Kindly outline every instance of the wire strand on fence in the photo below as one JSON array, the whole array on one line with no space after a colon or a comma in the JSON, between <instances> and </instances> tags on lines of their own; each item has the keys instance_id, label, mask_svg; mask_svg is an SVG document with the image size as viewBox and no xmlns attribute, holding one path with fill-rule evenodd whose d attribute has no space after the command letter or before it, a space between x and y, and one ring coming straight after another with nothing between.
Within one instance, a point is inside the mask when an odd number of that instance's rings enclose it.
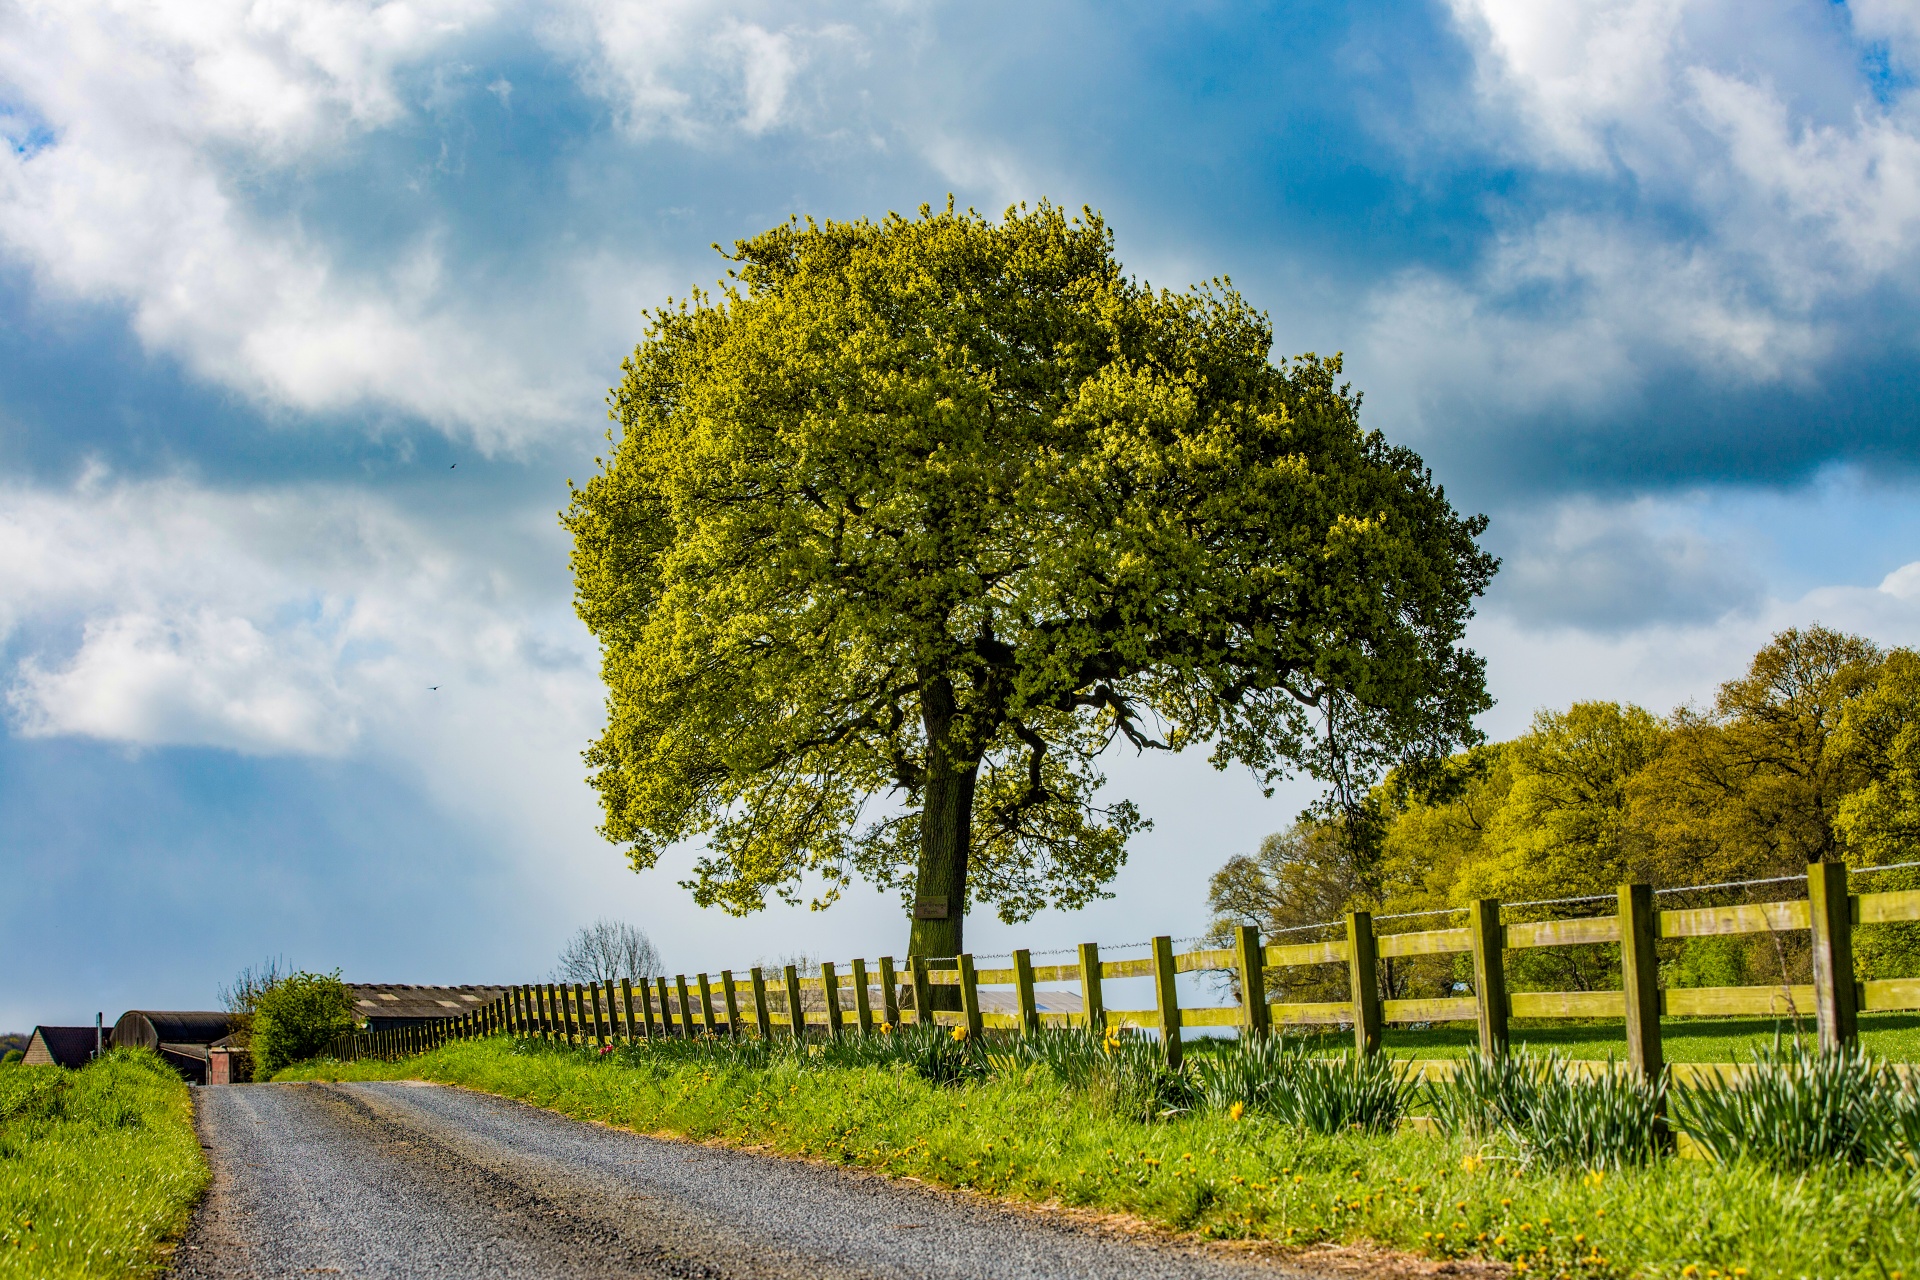
<instances>
[{"instance_id":1,"label":"wire strand on fence","mask_svg":"<svg viewBox=\"0 0 1920 1280\"><path fill-rule=\"evenodd\" d=\"M1769 884L1793 882L1804 882L1806 876L1781 876L1730 882L1725 882L1692 886L1680 886L1654 889L1655 894L1671 894L1746 887Z\"/></svg>"}]
</instances>

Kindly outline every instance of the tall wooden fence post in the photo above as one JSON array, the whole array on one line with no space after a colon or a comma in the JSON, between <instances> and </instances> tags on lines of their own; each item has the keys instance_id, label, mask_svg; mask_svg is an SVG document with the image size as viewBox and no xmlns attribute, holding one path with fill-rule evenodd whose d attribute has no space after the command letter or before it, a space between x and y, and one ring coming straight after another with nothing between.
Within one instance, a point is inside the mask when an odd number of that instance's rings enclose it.
<instances>
[{"instance_id":1,"label":"tall wooden fence post","mask_svg":"<svg viewBox=\"0 0 1920 1280\"><path fill-rule=\"evenodd\" d=\"M737 1037L741 1034L740 1017L737 984L731 969L721 972L722 991L729 1037Z\"/></svg>"},{"instance_id":2,"label":"tall wooden fence post","mask_svg":"<svg viewBox=\"0 0 1920 1280\"><path fill-rule=\"evenodd\" d=\"M1658 1079L1663 1067L1657 954L1657 918L1653 888L1646 884L1620 885L1618 899L1628 1068L1649 1082Z\"/></svg>"},{"instance_id":3,"label":"tall wooden fence post","mask_svg":"<svg viewBox=\"0 0 1920 1280\"><path fill-rule=\"evenodd\" d=\"M805 1037L805 1011L797 965L785 965L783 974L791 1025L791 1032L795 1041L803 1041Z\"/></svg>"},{"instance_id":4,"label":"tall wooden fence post","mask_svg":"<svg viewBox=\"0 0 1920 1280\"><path fill-rule=\"evenodd\" d=\"M1500 905L1497 900L1475 899L1468 906L1468 925L1473 963L1480 1047L1482 1055L1490 1059L1505 1055L1509 1044L1507 995L1504 974L1504 933L1500 918Z\"/></svg>"},{"instance_id":5,"label":"tall wooden fence post","mask_svg":"<svg viewBox=\"0 0 1920 1280\"><path fill-rule=\"evenodd\" d=\"M1040 1032L1041 1022L1037 1006L1033 968L1030 949L1017 949L1012 954L1012 958L1022 1034L1035 1035Z\"/></svg>"},{"instance_id":6,"label":"tall wooden fence post","mask_svg":"<svg viewBox=\"0 0 1920 1280\"><path fill-rule=\"evenodd\" d=\"M1183 1060L1180 1017L1177 989L1177 968L1173 953L1171 937L1162 935L1152 939L1154 987L1165 1059L1169 1068L1178 1068Z\"/></svg>"},{"instance_id":7,"label":"tall wooden fence post","mask_svg":"<svg viewBox=\"0 0 1920 1280\"><path fill-rule=\"evenodd\" d=\"M763 1040L770 1040L772 1033L770 1012L768 1005L764 972L760 966L753 966L749 972L750 984L754 1005L756 1026L759 1037Z\"/></svg>"},{"instance_id":8,"label":"tall wooden fence post","mask_svg":"<svg viewBox=\"0 0 1920 1280\"><path fill-rule=\"evenodd\" d=\"M638 1040L640 1036L630 976L621 979L621 998L626 1042L630 1044Z\"/></svg>"},{"instance_id":9,"label":"tall wooden fence post","mask_svg":"<svg viewBox=\"0 0 1920 1280\"><path fill-rule=\"evenodd\" d=\"M970 1036L979 1037L984 1033L984 1024L979 1003L976 971L971 953L963 953L957 959L961 990L961 999L967 1032Z\"/></svg>"},{"instance_id":10,"label":"tall wooden fence post","mask_svg":"<svg viewBox=\"0 0 1920 1280\"><path fill-rule=\"evenodd\" d=\"M1813 975L1820 1047L1824 1051L1834 1051L1856 1040L1858 1007L1852 948L1852 903L1848 890L1847 867L1842 863L1813 863L1807 868L1812 942Z\"/></svg>"},{"instance_id":11,"label":"tall wooden fence post","mask_svg":"<svg viewBox=\"0 0 1920 1280\"><path fill-rule=\"evenodd\" d=\"M659 1001L662 1035L670 1038L676 1033L668 978L663 974L656 977L655 986Z\"/></svg>"},{"instance_id":12,"label":"tall wooden fence post","mask_svg":"<svg viewBox=\"0 0 1920 1280\"><path fill-rule=\"evenodd\" d=\"M1078 948L1079 968L1084 1015L1088 1029L1097 1037L1104 1037L1106 1024L1103 996L1103 978L1098 945L1094 943L1081 943Z\"/></svg>"},{"instance_id":13,"label":"tall wooden fence post","mask_svg":"<svg viewBox=\"0 0 1920 1280\"><path fill-rule=\"evenodd\" d=\"M705 1031L710 1036L717 1037L718 1032L713 1006L711 985L707 973L699 973L696 978L700 1002L701 1021Z\"/></svg>"},{"instance_id":14,"label":"tall wooden fence post","mask_svg":"<svg viewBox=\"0 0 1920 1280\"><path fill-rule=\"evenodd\" d=\"M851 960L851 978L855 1000L856 1021L860 1034L864 1037L873 1034L873 1020L869 987L869 977L863 957Z\"/></svg>"},{"instance_id":15,"label":"tall wooden fence post","mask_svg":"<svg viewBox=\"0 0 1920 1280\"><path fill-rule=\"evenodd\" d=\"M931 1000L931 984L926 956L909 954L909 963L914 991L916 1023L925 1026L934 1025L936 1021Z\"/></svg>"},{"instance_id":16,"label":"tall wooden fence post","mask_svg":"<svg viewBox=\"0 0 1920 1280\"><path fill-rule=\"evenodd\" d=\"M825 1007L828 1038L838 1041L842 1035L842 1011L839 1004L837 975L833 962L823 961L820 967L820 979Z\"/></svg>"},{"instance_id":17,"label":"tall wooden fence post","mask_svg":"<svg viewBox=\"0 0 1920 1280\"><path fill-rule=\"evenodd\" d=\"M1235 953L1241 988L1243 1012L1242 1025L1243 1036L1258 1037L1268 1033L1271 1025L1271 1013L1267 999L1264 978L1265 958L1258 926L1242 925L1235 929Z\"/></svg>"},{"instance_id":18,"label":"tall wooden fence post","mask_svg":"<svg viewBox=\"0 0 1920 1280\"><path fill-rule=\"evenodd\" d=\"M698 1034L693 1006L685 974L680 974L675 977L675 992L679 1005L682 1033L689 1040L696 1038Z\"/></svg>"},{"instance_id":19,"label":"tall wooden fence post","mask_svg":"<svg viewBox=\"0 0 1920 1280\"><path fill-rule=\"evenodd\" d=\"M897 978L893 958L889 956L882 956L879 960L879 977L882 990L883 1009L882 1014L883 1022L891 1028L898 1028L900 1024L899 993L897 987Z\"/></svg>"},{"instance_id":20,"label":"tall wooden fence post","mask_svg":"<svg viewBox=\"0 0 1920 1280\"><path fill-rule=\"evenodd\" d=\"M1377 949L1370 911L1349 912L1346 920L1349 949L1350 995L1353 1015L1356 1054L1363 1059L1378 1053L1382 1043L1382 1011L1379 992Z\"/></svg>"}]
</instances>

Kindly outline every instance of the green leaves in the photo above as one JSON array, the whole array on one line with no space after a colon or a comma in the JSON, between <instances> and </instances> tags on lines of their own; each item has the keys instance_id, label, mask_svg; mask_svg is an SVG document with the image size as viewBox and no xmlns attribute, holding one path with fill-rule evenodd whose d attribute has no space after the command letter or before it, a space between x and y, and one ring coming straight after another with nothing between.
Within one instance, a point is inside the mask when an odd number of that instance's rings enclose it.
<instances>
[{"instance_id":1,"label":"green leaves","mask_svg":"<svg viewBox=\"0 0 1920 1280\"><path fill-rule=\"evenodd\" d=\"M658 311L609 400L620 433L612 462L571 497L578 612L602 643L609 725L586 755L606 818L603 830L645 868L672 842L704 835L708 849L691 884L697 901L745 913L815 877L822 905L856 873L888 886L994 901L1008 920L1100 895L1144 821L1131 804L1097 805L1099 753L1121 738L1142 751L1212 742L1216 764L1240 761L1265 778L1446 753L1486 704L1479 661L1458 640L1495 564L1474 545L1483 521L1456 516L1415 456L1363 431L1337 359L1270 363L1270 325L1225 284L1158 294L1121 274L1105 224L1043 204L994 222L952 209L874 223L789 223L735 245L733 284ZM1326 741L1320 727L1340 707L1350 728Z\"/></svg>"}]
</instances>

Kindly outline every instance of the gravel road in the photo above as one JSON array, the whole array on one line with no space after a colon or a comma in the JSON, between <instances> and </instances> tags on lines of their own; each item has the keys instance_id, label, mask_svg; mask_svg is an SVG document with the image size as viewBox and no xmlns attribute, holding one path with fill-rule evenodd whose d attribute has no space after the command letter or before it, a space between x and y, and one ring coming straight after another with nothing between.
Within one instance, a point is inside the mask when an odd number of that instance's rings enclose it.
<instances>
[{"instance_id":1,"label":"gravel road","mask_svg":"<svg viewBox=\"0 0 1920 1280\"><path fill-rule=\"evenodd\" d=\"M176 1258L176 1275L188 1277L423 1276L926 1277L1229 1280L1307 1275L1260 1260L1153 1244L870 1175L771 1157L650 1138L571 1120L505 1099L430 1084L372 1083L216 1086L195 1091L198 1124L214 1170L213 1188Z\"/></svg>"}]
</instances>

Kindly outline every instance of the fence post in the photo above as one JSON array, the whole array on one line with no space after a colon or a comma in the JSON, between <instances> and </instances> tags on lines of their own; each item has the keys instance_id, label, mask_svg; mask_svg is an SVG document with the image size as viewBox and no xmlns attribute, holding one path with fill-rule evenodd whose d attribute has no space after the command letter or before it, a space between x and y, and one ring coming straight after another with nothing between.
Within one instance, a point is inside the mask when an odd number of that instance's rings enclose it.
<instances>
[{"instance_id":1,"label":"fence post","mask_svg":"<svg viewBox=\"0 0 1920 1280\"><path fill-rule=\"evenodd\" d=\"M1257 925L1240 925L1235 930L1236 965L1240 977L1243 1011L1243 1034L1251 1037L1265 1035L1270 1031L1271 1017L1264 982L1264 953Z\"/></svg>"},{"instance_id":2,"label":"fence post","mask_svg":"<svg viewBox=\"0 0 1920 1280\"><path fill-rule=\"evenodd\" d=\"M620 984L624 1037L628 1044L634 1043L638 1038L635 1006L630 978L623 977Z\"/></svg>"},{"instance_id":3,"label":"fence post","mask_svg":"<svg viewBox=\"0 0 1920 1280\"><path fill-rule=\"evenodd\" d=\"M1168 1067L1179 1068L1183 1059L1179 1008L1176 983L1177 971L1170 936L1161 935L1152 939L1155 995L1162 1036L1164 1054Z\"/></svg>"},{"instance_id":4,"label":"fence post","mask_svg":"<svg viewBox=\"0 0 1920 1280\"><path fill-rule=\"evenodd\" d=\"M679 1002L680 1017L683 1035L690 1040L696 1038L698 1033L695 1021L693 1008L685 974L680 974L675 977L675 993Z\"/></svg>"},{"instance_id":5,"label":"fence post","mask_svg":"<svg viewBox=\"0 0 1920 1280\"><path fill-rule=\"evenodd\" d=\"M1815 863L1808 866L1808 881L1815 996L1820 1048L1830 1052L1856 1040L1858 1005L1852 950L1852 902L1848 890L1847 868L1844 863Z\"/></svg>"},{"instance_id":6,"label":"fence post","mask_svg":"<svg viewBox=\"0 0 1920 1280\"><path fill-rule=\"evenodd\" d=\"M1083 943L1078 946L1080 976L1084 1014L1088 1029L1097 1037L1104 1036L1106 1028L1104 1007L1101 963L1098 944L1094 943Z\"/></svg>"},{"instance_id":7,"label":"fence post","mask_svg":"<svg viewBox=\"0 0 1920 1280\"><path fill-rule=\"evenodd\" d=\"M856 1024L862 1036L872 1035L873 1021L868 971L864 959L856 957L850 963L851 982L853 989Z\"/></svg>"},{"instance_id":8,"label":"fence post","mask_svg":"<svg viewBox=\"0 0 1920 1280\"><path fill-rule=\"evenodd\" d=\"M727 1019L729 1037L738 1037L741 1033L737 985L731 969L721 972L723 998Z\"/></svg>"},{"instance_id":9,"label":"fence post","mask_svg":"<svg viewBox=\"0 0 1920 1280\"><path fill-rule=\"evenodd\" d=\"M1012 953L1022 1033L1029 1035L1037 1034L1042 1026L1037 1006L1033 969L1030 950L1020 948Z\"/></svg>"},{"instance_id":10,"label":"fence post","mask_svg":"<svg viewBox=\"0 0 1920 1280\"><path fill-rule=\"evenodd\" d=\"M1509 1043L1507 997L1503 963L1504 933L1500 918L1500 903L1491 899L1474 899L1468 907L1468 929L1471 941L1480 1047L1483 1057L1492 1058L1504 1055Z\"/></svg>"},{"instance_id":11,"label":"fence post","mask_svg":"<svg viewBox=\"0 0 1920 1280\"><path fill-rule=\"evenodd\" d=\"M1382 1012L1378 983L1376 939L1372 929L1371 912L1357 911L1347 914L1347 930L1349 947L1350 993L1353 1014L1356 1051L1361 1059L1379 1053L1382 1037Z\"/></svg>"},{"instance_id":12,"label":"fence post","mask_svg":"<svg viewBox=\"0 0 1920 1280\"><path fill-rule=\"evenodd\" d=\"M915 999L916 1022L921 1025L932 1025L936 1022L931 1005L931 988L926 957L918 955L910 955L909 960Z\"/></svg>"},{"instance_id":13,"label":"fence post","mask_svg":"<svg viewBox=\"0 0 1920 1280\"><path fill-rule=\"evenodd\" d=\"M783 974L793 1037L798 1041L805 1040L805 1011L797 965L785 965Z\"/></svg>"},{"instance_id":14,"label":"fence post","mask_svg":"<svg viewBox=\"0 0 1920 1280\"><path fill-rule=\"evenodd\" d=\"M717 1027L713 1009L711 985L707 973L698 973L697 980L701 1009L701 1021L708 1035L717 1037Z\"/></svg>"},{"instance_id":15,"label":"fence post","mask_svg":"<svg viewBox=\"0 0 1920 1280\"><path fill-rule=\"evenodd\" d=\"M579 1043L583 1048L587 1046L591 1033L582 983L569 984L569 997L568 1004L569 1014L577 1030Z\"/></svg>"},{"instance_id":16,"label":"fence post","mask_svg":"<svg viewBox=\"0 0 1920 1280\"><path fill-rule=\"evenodd\" d=\"M756 1026L759 1037L763 1040L771 1039L771 1024L766 992L764 973L761 967L755 966L749 969L750 986L753 998Z\"/></svg>"},{"instance_id":17,"label":"fence post","mask_svg":"<svg viewBox=\"0 0 1920 1280\"><path fill-rule=\"evenodd\" d=\"M1648 884L1630 884L1619 887L1618 897L1628 1068L1649 1082L1658 1078L1663 1068L1657 957L1656 953L1657 919L1653 889Z\"/></svg>"},{"instance_id":18,"label":"fence post","mask_svg":"<svg viewBox=\"0 0 1920 1280\"><path fill-rule=\"evenodd\" d=\"M610 1044L623 1038L625 1025L620 1016L617 1000L617 990L613 979L607 978L602 980L600 985L604 994L608 1029L608 1043Z\"/></svg>"},{"instance_id":19,"label":"fence post","mask_svg":"<svg viewBox=\"0 0 1920 1280\"><path fill-rule=\"evenodd\" d=\"M554 984L550 983L535 984L534 994L537 1028L537 1032L542 1039L551 1041L556 1038L557 1008L554 991Z\"/></svg>"},{"instance_id":20,"label":"fence post","mask_svg":"<svg viewBox=\"0 0 1920 1280\"><path fill-rule=\"evenodd\" d=\"M892 956L882 956L879 960L879 974L882 991L882 1020L890 1028L897 1028L900 1024L897 984L897 977Z\"/></svg>"},{"instance_id":21,"label":"fence post","mask_svg":"<svg viewBox=\"0 0 1920 1280\"><path fill-rule=\"evenodd\" d=\"M659 999L662 1034L670 1038L675 1034L673 1011L668 978L663 974L656 977L655 988Z\"/></svg>"},{"instance_id":22,"label":"fence post","mask_svg":"<svg viewBox=\"0 0 1920 1280\"><path fill-rule=\"evenodd\" d=\"M638 978L637 987L640 1003L640 1027L643 1035L649 1039L656 1035L656 1022L654 1014L651 985L645 976Z\"/></svg>"},{"instance_id":23,"label":"fence post","mask_svg":"<svg viewBox=\"0 0 1920 1280\"><path fill-rule=\"evenodd\" d=\"M984 1024L979 1004L976 972L971 953L962 953L957 959L961 991L961 998L966 1029L969 1036L978 1037L984 1033Z\"/></svg>"},{"instance_id":24,"label":"fence post","mask_svg":"<svg viewBox=\"0 0 1920 1280\"><path fill-rule=\"evenodd\" d=\"M820 978L825 1007L829 1039L838 1040L843 1035L842 1012L839 1004L837 976L833 962L823 961L820 968Z\"/></svg>"}]
</instances>

